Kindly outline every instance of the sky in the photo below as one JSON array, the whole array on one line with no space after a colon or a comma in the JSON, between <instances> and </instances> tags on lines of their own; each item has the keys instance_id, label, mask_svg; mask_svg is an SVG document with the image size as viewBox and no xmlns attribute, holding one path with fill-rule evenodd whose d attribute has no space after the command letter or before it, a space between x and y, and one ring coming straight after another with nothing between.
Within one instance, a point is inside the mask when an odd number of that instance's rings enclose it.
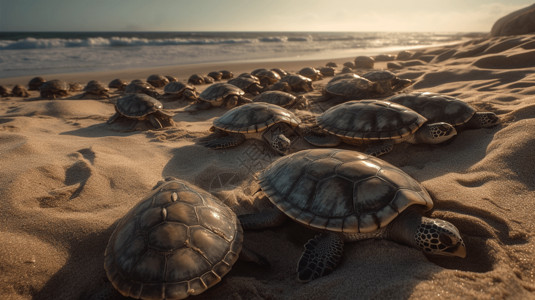
<instances>
[{"instance_id":1,"label":"sky","mask_svg":"<svg viewBox=\"0 0 535 300\"><path fill-rule=\"evenodd\" d=\"M488 32L496 20L513 11L533 4L533 0L369 0L250 0L77 0L0 0L0 31L391 31L458 32Z\"/></svg>"}]
</instances>

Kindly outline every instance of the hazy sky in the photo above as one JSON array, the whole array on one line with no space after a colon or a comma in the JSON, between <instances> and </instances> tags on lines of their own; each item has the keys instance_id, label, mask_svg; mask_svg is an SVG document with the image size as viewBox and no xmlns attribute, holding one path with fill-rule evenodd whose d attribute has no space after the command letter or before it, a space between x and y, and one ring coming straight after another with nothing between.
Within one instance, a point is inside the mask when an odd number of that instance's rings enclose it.
<instances>
[{"instance_id":1,"label":"hazy sky","mask_svg":"<svg viewBox=\"0 0 535 300\"><path fill-rule=\"evenodd\" d=\"M532 4L533 0L344 0L257 0L251 1L239 0L45 0L0 0L0 31L120 31L124 30L169 31L361 31L480 31L487 32L498 18L510 12Z\"/></svg>"}]
</instances>

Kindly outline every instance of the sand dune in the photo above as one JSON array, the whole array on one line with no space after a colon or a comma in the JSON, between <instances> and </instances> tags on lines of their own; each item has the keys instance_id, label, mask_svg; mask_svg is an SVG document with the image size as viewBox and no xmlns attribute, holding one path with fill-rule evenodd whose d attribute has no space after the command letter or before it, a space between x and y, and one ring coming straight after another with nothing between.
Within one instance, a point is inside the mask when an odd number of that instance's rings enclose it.
<instances>
[{"instance_id":1,"label":"sand dune","mask_svg":"<svg viewBox=\"0 0 535 300\"><path fill-rule=\"evenodd\" d=\"M429 258L414 249L385 240L370 240L346 245L343 262L333 273L307 284L296 281L295 270L303 245L315 233L291 222L282 227L245 234L245 245L268 258L272 265L267 269L239 261L223 281L197 298L202 299L416 299L444 298L449 299L535 299L535 222L533 218L535 191L535 141L535 34L474 40L463 44L414 51L411 59L399 62L398 76L416 81L407 91L426 91L446 94L460 98L478 109L497 113L502 122L498 127L464 131L445 145L400 145L382 158L399 167L422 183L435 200L435 208L430 214L453 222L460 230L469 252L465 259ZM115 111L109 100L78 99L79 92L62 99L44 100L34 91L30 98L0 98L0 219L0 297L4 299L67 299L86 298L106 289L107 283L103 265L103 253L115 222L146 194L163 177L174 176L198 185L217 196L238 213L257 211L267 204L257 193L256 173L278 157L261 142L248 141L238 147L225 150L211 150L196 144L197 139L208 134L213 119L224 113L224 109L213 109L193 114L184 112L187 102L166 102L165 107L174 113L175 127L155 131L119 132L105 122ZM176 75L184 82L191 73L205 73L209 70L228 69L237 74L259 67L278 67L294 72L305 66L323 66L325 61L208 65L129 71L122 73L94 73L46 76L84 83L94 78L106 82L116 77L127 79L144 78L153 73ZM314 83L315 91L306 94L313 101L311 112L318 114L329 106L326 102L316 103L328 78ZM26 84L29 78L1 79L0 84ZM380 62L374 68L386 68L386 62Z\"/></svg>"}]
</instances>

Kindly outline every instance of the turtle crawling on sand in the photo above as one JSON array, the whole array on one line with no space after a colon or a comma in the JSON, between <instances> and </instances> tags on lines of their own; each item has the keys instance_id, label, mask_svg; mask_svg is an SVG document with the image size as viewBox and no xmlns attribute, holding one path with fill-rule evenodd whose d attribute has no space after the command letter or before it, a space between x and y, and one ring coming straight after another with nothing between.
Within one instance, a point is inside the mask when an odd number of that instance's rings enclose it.
<instances>
[{"instance_id":1,"label":"turtle crawling on sand","mask_svg":"<svg viewBox=\"0 0 535 300\"><path fill-rule=\"evenodd\" d=\"M211 107L224 107L231 108L241 104L253 102L251 100L243 96L245 93L244 91L234 85L227 83L216 83L211 85L202 92L199 96L196 103L188 107L187 110L192 112L195 111L207 109Z\"/></svg>"},{"instance_id":2,"label":"turtle crawling on sand","mask_svg":"<svg viewBox=\"0 0 535 300\"><path fill-rule=\"evenodd\" d=\"M300 75L288 75L280 79L281 82L287 82L290 86L292 91L297 92L309 92L313 90L312 81L310 78Z\"/></svg>"},{"instance_id":3,"label":"turtle crawling on sand","mask_svg":"<svg viewBox=\"0 0 535 300\"><path fill-rule=\"evenodd\" d=\"M16 97L29 97L30 95L26 89L23 85L18 84L14 86L11 92L12 95Z\"/></svg>"},{"instance_id":4,"label":"turtle crawling on sand","mask_svg":"<svg viewBox=\"0 0 535 300\"><path fill-rule=\"evenodd\" d=\"M40 89L40 93L41 97L49 99L55 99L59 97L63 97L68 95L69 88L70 88L68 83L64 81L55 79L56 80L51 80L46 82L41 85Z\"/></svg>"},{"instance_id":5,"label":"turtle crawling on sand","mask_svg":"<svg viewBox=\"0 0 535 300\"><path fill-rule=\"evenodd\" d=\"M253 100L253 102L264 102L277 105L289 109L294 108L299 109L303 109L307 108L308 104L308 100L304 95L295 96L289 93L281 91L266 91L256 96Z\"/></svg>"},{"instance_id":6,"label":"turtle crawling on sand","mask_svg":"<svg viewBox=\"0 0 535 300\"><path fill-rule=\"evenodd\" d=\"M323 100L329 100L331 99L343 101L348 100L357 100L369 98L381 94L383 90L381 88L378 84L352 73L345 74L350 78L335 77L328 82L323 91Z\"/></svg>"},{"instance_id":7,"label":"turtle crawling on sand","mask_svg":"<svg viewBox=\"0 0 535 300\"><path fill-rule=\"evenodd\" d=\"M255 139L265 141L278 153L282 155L286 154L291 146L291 142L288 136L294 134L294 130L302 121L291 112L277 105L260 102L256 102L233 108L220 117L214 120L213 125L211 129L214 133L202 139L200 144L213 149L219 149L237 146L241 144L247 139Z\"/></svg>"},{"instance_id":8,"label":"turtle crawling on sand","mask_svg":"<svg viewBox=\"0 0 535 300\"><path fill-rule=\"evenodd\" d=\"M408 79L403 79L399 77L393 73L387 70L376 70L365 73L362 77L367 79L378 84L379 92L382 95L388 95L401 90L413 84L413 81Z\"/></svg>"},{"instance_id":9,"label":"turtle crawling on sand","mask_svg":"<svg viewBox=\"0 0 535 300\"><path fill-rule=\"evenodd\" d=\"M448 221L424 217L423 213L433 207L433 201L423 186L400 169L380 159L354 151L335 149L316 149L302 151L277 159L258 176L260 187L275 207L261 212L238 216L244 229L261 229L279 225L289 218L308 228L321 232L306 243L297 267L298 281L307 282L331 273L340 262L343 254L344 243L373 238L382 238L392 240L418 249L426 254L459 257L466 257L466 248L458 229Z\"/></svg>"},{"instance_id":10,"label":"turtle crawling on sand","mask_svg":"<svg viewBox=\"0 0 535 300\"><path fill-rule=\"evenodd\" d=\"M184 299L192 295L198 295L215 285L229 272L239 256L264 266L268 264L264 258L242 247L243 233L239 220L231 209L209 193L187 182L168 177L165 182L160 182L153 191L132 208L125 216L120 219L110 238L105 251L104 266L107 276L114 287L124 296L140 299Z\"/></svg>"},{"instance_id":11,"label":"turtle crawling on sand","mask_svg":"<svg viewBox=\"0 0 535 300\"><path fill-rule=\"evenodd\" d=\"M87 84L84 89L84 93L83 97L94 96L98 98L104 97L105 98L109 98L109 88L107 88L104 84L99 81L95 80L90 80Z\"/></svg>"},{"instance_id":12,"label":"turtle crawling on sand","mask_svg":"<svg viewBox=\"0 0 535 300\"><path fill-rule=\"evenodd\" d=\"M119 91L123 91L128 84L126 81L118 78L115 79L109 82L108 87L109 88L113 88L118 90Z\"/></svg>"},{"instance_id":13,"label":"turtle crawling on sand","mask_svg":"<svg viewBox=\"0 0 535 300\"><path fill-rule=\"evenodd\" d=\"M175 81L167 84L164 88L164 97L167 99L179 99L184 98L191 101L195 101L198 97L196 89L193 85L185 84L179 81Z\"/></svg>"},{"instance_id":14,"label":"turtle crawling on sand","mask_svg":"<svg viewBox=\"0 0 535 300\"><path fill-rule=\"evenodd\" d=\"M414 93L397 95L389 98L386 101L399 104L407 107L417 112L429 120L429 122L445 122L454 126L458 129L473 129L491 127L499 124L499 119L494 112L478 112L471 106L465 102L457 98L450 96L435 93L423 92L416 92Z\"/></svg>"},{"instance_id":15,"label":"turtle crawling on sand","mask_svg":"<svg viewBox=\"0 0 535 300\"><path fill-rule=\"evenodd\" d=\"M128 94L133 93L142 93L152 97L156 98L160 96L158 92L153 85L152 85L147 82L137 79L130 81L130 83L125 87L124 92L124 93Z\"/></svg>"},{"instance_id":16,"label":"turtle crawling on sand","mask_svg":"<svg viewBox=\"0 0 535 300\"><path fill-rule=\"evenodd\" d=\"M366 153L371 155L378 156L388 153L392 150L394 144L405 142L416 144L420 143L437 144L444 142L455 136L457 132L453 126L444 122L430 123L426 118L409 108L398 104L377 100L364 100L360 101L349 101L332 107L317 117L317 126L326 132L338 137L346 143L356 145L368 145ZM324 146L321 137L305 136L306 141L317 146ZM331 140L328 141L327 148L332 145Z\"/></svg>"},{"instance_id":17,"label":"turtle crawling on sand","mask_svg":"<svg viewBox=\"0 0 535 300\"><path fill-rule=\"evenodd\" d=\"M45 84L46 80L42 77L38 76L33 78L29 81L28 86L29 90L39 90L39 89L44 82Z\"/></svg>"},{"instance_id":18,"label":"turtle crawling on sand","mask_svg":"<svg viewBox=\"0 0 535 300\"><path fill-rule=\"evenodd\" d=\"M116 113L106 122L110 124L117 122L126 123L124 130L129 131L148 129L159 129L174 125L174 121L172 120L173 114L164 111L162 103L156 99L145 94L139 93L128 94L117 99L115 106Z\"/></svg>"},{"instance_id":19,"label":"turtle crawling on sand","mask_svg":"<svg viewBox=\"0 0 535 300\"><path fill-rule=\"evenodd\" d=\"M169 83L169 79L163 75L159 74L153 74L149 76L148 77L146 81L153 86L157 88L162 87Z\"/></svg>"}]
</instances>

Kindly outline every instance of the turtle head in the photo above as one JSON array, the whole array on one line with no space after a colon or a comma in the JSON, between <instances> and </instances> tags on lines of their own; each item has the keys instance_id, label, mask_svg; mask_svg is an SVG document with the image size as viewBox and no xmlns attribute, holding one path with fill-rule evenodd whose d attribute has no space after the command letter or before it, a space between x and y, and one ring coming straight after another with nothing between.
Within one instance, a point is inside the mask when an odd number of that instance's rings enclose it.
<instances>
[{"instance_id":1,"label":"turtle head","mask_svg":"<svg viewBox=\"0 0 535 300\"><path fill-rule=\"evenodd\" d=\"M198 96L197 93L193 90L186 89L185 91L184 89L183 95L185 98L193 101L197 100Z\"/></svg>"},{"instance_id":2,"label":"turtle head","mask_svg":"<svg viewBox=\"0 0 535 300\"><path fill-rule=\"evenodd\" d=\"M450 124L443 122L439 122L435 123L429 124L423 126L417 131L415 136L418 140L417 142L421 143L434 144L438 144L446 141L450 139L457 134L456 129Z\"/></svg>"},{"instance_id":3,"label":"turtle head","mask_svg":"<svg viewBox=\"0 0 535 300\"><path fill-rule=\"evenodd\" d=\"M422 218L422 222L418 226L414 236L417 247L427 254L446 256L454 256L463 258L466 257L466 248L458 229L452 223L438 219Z\"/></svg>"},{"instance_id":4,"label":"turtle head","mask_svg":"<svg viewBox=\"0 0 535 300\"><path fill-rule=\"evenodd\" d=\"M291 145L291 141L283 134L278 134L273 137L271 143L272 148L276 151L281 155L285 155L287 154L289 150Z\"/></svg>"}]
</instances>

